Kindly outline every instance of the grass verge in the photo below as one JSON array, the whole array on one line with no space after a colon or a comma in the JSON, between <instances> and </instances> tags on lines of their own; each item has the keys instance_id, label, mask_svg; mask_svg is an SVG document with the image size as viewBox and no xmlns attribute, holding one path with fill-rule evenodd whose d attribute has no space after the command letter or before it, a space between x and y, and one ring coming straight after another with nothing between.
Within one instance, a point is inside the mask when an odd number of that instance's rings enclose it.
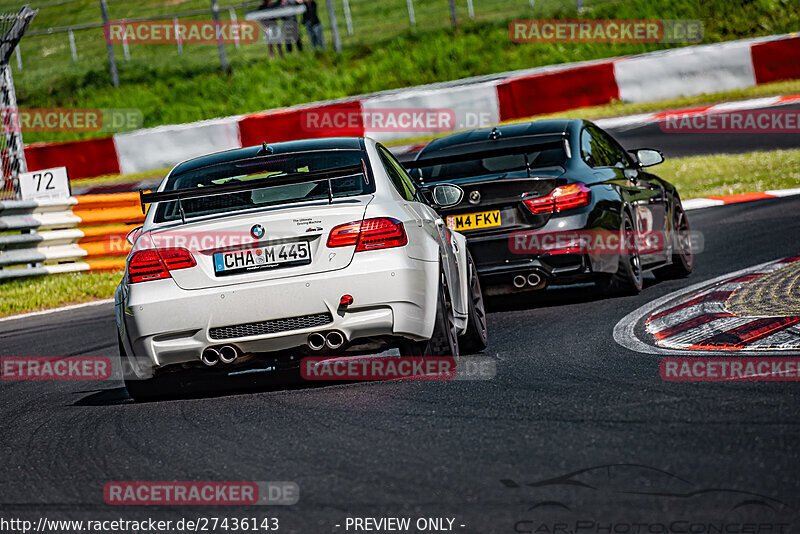
<instances>
[{"instance_id":1,"label":"grass verge","mask_svg":"<svg viewBox=\"0 0 800 534\"><path fill-rule=\"evenodd\" d=\"M114 292L121 278L122 272L83 272L63 274L10 281L0 284L0 317L105 299L113 297Z\"/></svg>"},{"instance_id":2,"label":"grass verge","mask_svg":"<svg viewBox=\"0 0 800 534\"><path fill-rule=\"evenodd\" d=\"M668 159L662 164L653 168L653 172L677 186L682 199L698 198L710 196L727 195L778 189L794 188L800 186L800 149L790 150L763 151L738 154L724 154Z\"/></svg>"}]
</instances>

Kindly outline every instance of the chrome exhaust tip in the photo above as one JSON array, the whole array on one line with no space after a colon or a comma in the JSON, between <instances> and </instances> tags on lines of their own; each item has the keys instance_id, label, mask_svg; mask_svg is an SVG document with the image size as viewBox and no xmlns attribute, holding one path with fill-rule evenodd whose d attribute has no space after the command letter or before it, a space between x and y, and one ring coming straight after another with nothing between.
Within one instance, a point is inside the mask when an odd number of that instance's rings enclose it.
<instances>
[{"instance_id":1,"label":"chrome exhaust tip","mask_svg":"<svg viewBox=\"0 0 800 534\"><path fill-rule=\"evenodd\" d=\"M344 343L344 336L340 332L336 331L330 331L326 336L325 341L328 348L334 350L340 348Z\"/></svg>"},{"instance_id":2,"label":"chrome exhaust tip","mask_svg":"<svg viewBox=\"0 0 800 534\"><path fill-rule=\"evenodd\" d=\"M316 351L322 350L326 345L326 338L320 333L310 333L307 339L307 345L311 350Z\"/></svg>"},{"instance_id":3,"label":"chrome exhaust tip","mask_svg":"<svg viewBox=\"0 0 800 534\"><path fill-rule=\"evenodd\" d=\"M530 273L527 277L527 283L531 286L537 286L542 282L542 278L539 274L535 273Z\"/></svg>"},{"instance_id":4,"label":"chrome exhaust tip","mask_svg":"<svg viewBox=\"0 0 800 534\"><path fill-rule=\"evenodd\" d=\"M216 349L209 347L203 351L201 356L201 360L205 365L210 367L216 365L220 360L220 353Z\"/></svg>"},{"instance_id":5,"label":"chrome exhaust tip","mask_svg":"<svg viewBox=\"0 0 800 534\"><path fill-rule=\"evenodd\" d=\"M233 363L237 359L239 355L238 349L234 346L230 345L225 345L219 349L219 358L222 363L227 364Z\"/></svg>"},{"instance_id":6,"label":"chrome exhaust tip","mask_svg":"<svg viewBox=\"0 0 800 534\"><path fill-rule=\"evenodd\" d=\"M520 289L525 286L527 282L526 278L522 275L516 275L513 279L513 285L518 289Z\"/></svg>"}]
</instances>

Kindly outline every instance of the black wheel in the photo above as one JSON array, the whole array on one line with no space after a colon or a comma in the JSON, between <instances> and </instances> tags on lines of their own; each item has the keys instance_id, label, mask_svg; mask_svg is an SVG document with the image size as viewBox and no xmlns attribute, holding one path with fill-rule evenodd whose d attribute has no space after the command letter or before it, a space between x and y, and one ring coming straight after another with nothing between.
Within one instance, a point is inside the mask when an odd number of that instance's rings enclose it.
<instances>
[{"instance_id":1,"label":"black wheel","mask_svg":"<svg viewBox=\"0 0 800 534\"><path fill-rule=\"evenodd\" d=\"M643 286L643 277L640 254L636 248L636 231L631 217L626 211L623 215L621 231L621 241L624 245L624 251L620 253L617 272L612 275L607 275L598 281L599 288L607 295L629 295L638 294Z\"/></svg>"},{"instance_id":2,"label":"black wheel","mask_svg":"<svg viewBox=\"0 0 800 534\"><path fill-rule=\"evenodd\" d=\"M134 401L143 402L166 398L171 390L167 388L164 380L159 377L154 377L147 379L138 379L127 361L127 356L122 341L118 338L118 345L124 380L125 388L129 395Z\"/></svg>"},{"instance_id":3,"label":"black wheel","mask_svg":"<svg viewBox=\"0 0 800 534\"><path fill-rule=\"evenodd\" d=\"M467 251L467 267L469 295L467 329L465 333L459 337L459 351L465 354L473 354L483 351L488 346L488 334L485 307L477 271L471 254Z\"/></svg>"},{"instance_id":4,"label":"black wheel","mask_svg":"<svg viewBox=\"0 0 800 534\"><path fill-rule=\"evenodd\" d=\"M673 228L671 236L673 246L672 263L655 271L656 276L661 279L666 279L681 278L689 275L693 269L694 259L688 218L685 213L680 202L677 199L673 215Z\"/></svg>"},{"instance_id":5,"label":"black wheel","mask_svg":"<svg viewBox=\"0 0 800 534\"><path fill-rule=\"evenodd\" d=\"M434 327L432 336L428 341L414 342L409 341L400 345L401 356L451 356L455 358L459 357L459 344L452 303L445 276L441 270Z\"/></svg>"}]
</instances>

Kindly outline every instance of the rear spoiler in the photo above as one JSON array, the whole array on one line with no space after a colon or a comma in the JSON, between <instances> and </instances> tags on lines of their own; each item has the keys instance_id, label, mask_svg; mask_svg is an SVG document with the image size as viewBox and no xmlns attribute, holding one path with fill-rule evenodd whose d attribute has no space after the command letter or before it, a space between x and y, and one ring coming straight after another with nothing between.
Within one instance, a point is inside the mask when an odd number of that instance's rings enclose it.
<instances>
[{"instance_id":1,"label":"rear spoiler","mask_svg":"<svg viewBox=\"0 0 800 534\"><path fill-rule=\"evenodd\" d=\"M238 182L209 187L200 187L160 192L146 193L140 190L140 202L143 214L146 205L161 202L178 201L182 221L186 222L181 201L187 199L229 194L240 192L256 190L269 187L302 183L326 180L328 187L328 199L331 204L333 200L333 194L331 180L362 174L368 180L368 176L365 163L363 158L359 164L309 172L300 172L277 176Z\"/></svg>"},{"instance_id":2,"label":"rear spoiler","mask_svg":"<svg viewBox=\"0 0 800 534\"><path fill-rule=\"evenodd\" d=\"M526 154L534 150L551 148L564 147L569 158L569 147L565 138L563 139L524 145L458 154L447 156L435 157L404 162L403 165L406 169L419 169L439 165L463 162L495 157L511 155Z\"/></svg>"}]
</instances>

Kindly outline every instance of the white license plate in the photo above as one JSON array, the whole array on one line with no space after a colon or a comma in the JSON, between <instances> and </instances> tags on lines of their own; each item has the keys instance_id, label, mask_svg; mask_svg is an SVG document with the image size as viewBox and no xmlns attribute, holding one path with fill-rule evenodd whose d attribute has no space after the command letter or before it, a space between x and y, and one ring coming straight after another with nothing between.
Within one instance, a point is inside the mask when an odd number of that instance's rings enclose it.
<instances>
[{"instance_id":1,"label":"white license plate","mask_svg":"<svg viewBox=\"0 0 800 534\"><path fill-rule=\"evenodd\" d=\"M311 251L308 241L279 244L242 250L219 253L213 255L215 272L218 276L243 272L311 264Z\"/></svg>"}]
</instances>

